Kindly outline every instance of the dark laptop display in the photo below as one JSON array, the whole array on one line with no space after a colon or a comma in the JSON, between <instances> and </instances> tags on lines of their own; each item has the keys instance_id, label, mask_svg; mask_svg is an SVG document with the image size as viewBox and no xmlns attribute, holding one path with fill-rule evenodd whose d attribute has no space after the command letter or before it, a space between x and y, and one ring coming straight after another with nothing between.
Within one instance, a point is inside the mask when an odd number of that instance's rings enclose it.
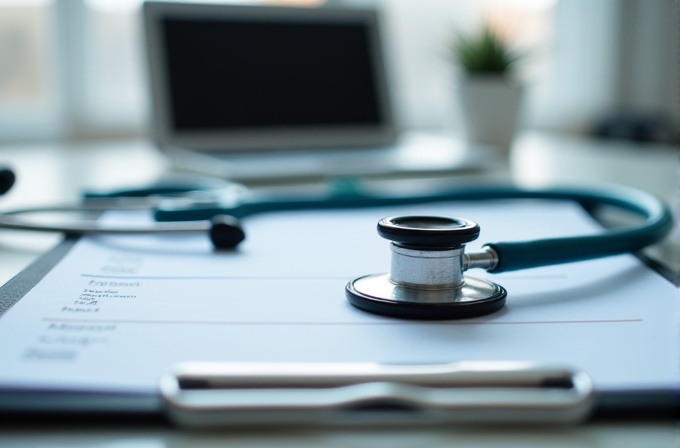
<instances>
[{"instance_id":1,"label":"dark laptop display","mask_svg":"<svg viewBox=\"0 0 680 448\"><path fill-rule=\"evenodd\" d=\"M199 130L244 128L358 125L378 125L382 120L367 27L356 24L287 22L281 23L266 20L242 19L193 20L169 18L162 21L173 125L176 130Z\"/></svg>"}]
</instances>

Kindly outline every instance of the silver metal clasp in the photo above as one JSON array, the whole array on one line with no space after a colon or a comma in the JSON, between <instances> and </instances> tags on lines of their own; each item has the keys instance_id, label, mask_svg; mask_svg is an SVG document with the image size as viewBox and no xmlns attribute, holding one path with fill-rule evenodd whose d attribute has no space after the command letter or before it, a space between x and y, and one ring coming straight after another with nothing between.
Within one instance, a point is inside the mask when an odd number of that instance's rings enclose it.
<instances>
[{"instance_id":1,"label":"silver metal clasp","mask_svg":"<svg viewBox=\"0 0 680 448\"><path fill-rule=\"evenodd\" d=\"M461 362L448 364L418 365L394 365L371 363L185 363L174 366L163 375L159 387L169 415L178 424L191 427L213 427L239 425L322 425L345 424L355 425L452 424L490 424L513 423L540 424L577 423L586 418L591 410L593 402L591 381L585 373L569 369L524 362Z\"/></svg>"}]
</instances>

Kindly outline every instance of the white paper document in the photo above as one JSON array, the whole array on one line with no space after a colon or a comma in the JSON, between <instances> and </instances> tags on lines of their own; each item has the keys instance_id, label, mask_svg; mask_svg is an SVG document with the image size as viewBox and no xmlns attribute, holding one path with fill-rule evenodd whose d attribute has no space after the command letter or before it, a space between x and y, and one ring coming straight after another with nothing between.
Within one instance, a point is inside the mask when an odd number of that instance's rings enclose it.
<instances>
[{"instance_id":1,"label":"white paper document","mask_svg":"<svg viewBox=\"0 0 680 448\"><path fill-rule=\"evenodd\" d=\"M248 239L235 251L214 251L207 236L131 236L82 238L39 284L0 318L0 388L100 391L154 393L161 373L172 364L184 361L217 361L443 363L474 360L515 360L544 362L581 368L591 375L598 390L677 388L680 375L680 297L677 288L630 255L494 275L472 270L466 274L491 279L508 289L507 305L503 310L482 318L451 321L410 321L373 315L352 307L345 298L344 286L351 278L390 270L389 242L376 235L376 223L382 217L407 214L436 215L472 219L482 228L480 239L468 245L468 251L478 250L483 243L578 235L604 231L575 204L534 201L502 201L476 203L452 203L359 210L266 213L243 220ZM146 214L109 215L109 220L149 220Z\"/></svg>"}]
</instances>

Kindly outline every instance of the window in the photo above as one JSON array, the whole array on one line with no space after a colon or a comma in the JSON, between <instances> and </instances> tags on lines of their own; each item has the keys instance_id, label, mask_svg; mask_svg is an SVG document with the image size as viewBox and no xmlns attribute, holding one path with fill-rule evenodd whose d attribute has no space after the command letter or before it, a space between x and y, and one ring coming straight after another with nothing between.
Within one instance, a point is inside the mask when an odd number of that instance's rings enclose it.
<instances>
[{"instance_id":1,"label":"window","mask_svg":"<svg viewBox=\"0 0 680 448\"><path fill-rule=\"evenodd\" d=\"M59 100L57 82L56 61L53 54L55 33L53 20L54 4L48 0L1 0L0 5L0 135L5 138L42 137L50 137L56 135L61 127L58 118Z\"/></svg>"},{"instance_id":2,"label":"window","mask_svg":"<svg viewBox=\"0 0 680 448\"><path fill-rule=\"evenodd\" d=\"M678 120L677 2L673 0L619 2L615 0L588 1L560 0L326 0L332 6L374 5L381 8L397 116L405 128L455 128L455 71L447 57L447 44L457 32L469 31L487 19L528 55L519 74L529 93L524 124L531 127L581 131L601 114L622 109L660 112ZM143 134L149 116L139 0L0 0L0 140L128 136ZM283 0L267 2L317 6L324 0Z\"/></svg>"}]
</instances>

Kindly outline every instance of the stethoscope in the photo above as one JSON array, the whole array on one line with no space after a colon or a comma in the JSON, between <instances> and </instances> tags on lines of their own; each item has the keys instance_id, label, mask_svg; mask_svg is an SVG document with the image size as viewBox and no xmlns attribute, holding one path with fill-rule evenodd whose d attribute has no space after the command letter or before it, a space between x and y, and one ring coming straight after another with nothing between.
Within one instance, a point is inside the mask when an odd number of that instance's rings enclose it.
<instances>
[{"instance_id":1,"label":"stethoscope","mask_svg":"<svg viewBox=\"0 0 680 448\"><path fill-rule=\"evenodd\" d=\"M575 188L532 190L513 187L470 187L421 196L382 196L362 194L356 191L330 195L326 197L263 199L249 197L246 188L237 184L206 179L197 184L195 180L160 183L149 188L89 195L78 205L25 208L0 212L0 228L37 231L62 232L68 235L99 234L164 234L207 233L216 249L232 249L246 238L239 219L256 214L278 211L364 208L450 201L475 201L505 199L539 199L575 201L589 211L604 204L628 211L644 218L639 225L591 235L515 242L487 243L479 253L465 253L465 245L479 237L480 227L474 222L466 219L434 216L398 216L381 219L377 225L378 234L391 242L392 259L390 272L363 276L349 282L344 290L351 305L368 312L394 317L412 319L456 319L483 316L499 310L504 306L508 292L503 287L487 280L464 275L468 269L479 268L496 273L585 260L638 251L664 238L673 227L672 214L666 205L653 195L629 187L613 186L595 189ZM21 217L26 214L53 212L99 212L114 209L152 209L156 222L146 226L119 226L93 220L65 222L56 224L36 223ZM6 192L15 180L10 170L0 170L0 194Z\"/></svg>"}]
</instances>

